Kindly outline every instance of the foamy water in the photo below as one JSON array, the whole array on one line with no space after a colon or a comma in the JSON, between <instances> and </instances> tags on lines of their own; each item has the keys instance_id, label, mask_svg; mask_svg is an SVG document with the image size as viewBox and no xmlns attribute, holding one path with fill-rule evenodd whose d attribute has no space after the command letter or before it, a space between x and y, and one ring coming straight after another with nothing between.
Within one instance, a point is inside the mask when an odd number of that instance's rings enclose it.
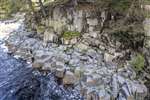
<instances>
[{"instance_id":1,"label":"foamy water","mask_svg":"<svg viewBox=\"0 0 150 100\"><path fill-rule=\"evenodd\" d=\"M11 20L6 22L7 21L0 22L0 40L7 38L9 35L11 33L16 30L18 30L21 26L23 21L21 18L19 21L15 21Z\"/></svg>"},{"instance_id":2,"label":"foamy water","mask_svg":"<svg viewBox=\"0 0 150 100\"><path fill-rule=\"evenodd\" d=\"M12 34L13 34L14 30L15 31L21 30L23 26L24 16L23 14L16 14L15 16L14 14L14 19L4 21L0 21L0 48L3 49L3 52L8 52L8 48L5 46L4 41L5 40Z\"/></svg>"}]
</instances>

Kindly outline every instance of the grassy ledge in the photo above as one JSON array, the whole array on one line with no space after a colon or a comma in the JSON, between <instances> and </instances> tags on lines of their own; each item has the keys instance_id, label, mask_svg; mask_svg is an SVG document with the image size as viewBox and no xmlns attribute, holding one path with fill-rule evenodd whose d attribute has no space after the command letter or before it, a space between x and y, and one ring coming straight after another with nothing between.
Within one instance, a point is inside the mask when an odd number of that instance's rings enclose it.
<instances>
[{"instance_id":1,"label":"grassy ledge","mask_svg":"<svg viewBox=\"0 0 150 100\"><path fill-rule=\"evenodd\" d=\"M62 36L64 39L69 40L73 38L75 38L81 36L81 33L79 32L67 31L68 32L64 32Z\"/></svg>"}]
</instances>

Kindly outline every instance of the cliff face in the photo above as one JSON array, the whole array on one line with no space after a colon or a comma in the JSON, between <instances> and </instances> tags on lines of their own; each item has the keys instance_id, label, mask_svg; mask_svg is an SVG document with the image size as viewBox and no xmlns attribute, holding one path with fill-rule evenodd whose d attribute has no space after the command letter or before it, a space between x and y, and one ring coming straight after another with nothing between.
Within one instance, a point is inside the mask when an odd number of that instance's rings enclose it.
<instances>
[{"instance_id":1,"label":"cliff face","mask_svg":"<svg viewBox=\"0 0 150 100\"><path fill-rule=\"evenodd\" d=\"M65 99L72 100L82 100L81 97L87 100L112 100L116 99L121 100L127 100L140 98L140 100L143 100L147 93L147 89L143 83L138 81L135 71L129 65L125 65L125 67L121 67L116 65L115 63L111 61L114 56L110 56L110 55L100 50L93 47L88 46L85 41L78 42L74 45L58 45L54 43L48 43L48 45L46 48L43 44L43 41L36 38L32 32L27 32L22 26L18 31L14 31L10 37L6 41L6 45L9 49L9 53L14 55L27 61L32 64L32 67L39 71L40 75L45 75L41 77L43 78L48 74L49 77L51 71L54 76L53 80L55 81L54 84L48 83L54 81L47 80L48 84L47 83L48 87L44 88L44 94L43 92L44 98L52 99L51 94L54 94L63 100ZM49 28L44 31L51 36L55 34L50 30L54 28ZM78 32L74 32L70 33L66 32L64 36L69 35L77 36ZM60 87L62 91L59 90L59 88L50 88L54 86ZM51 90L53 92L46 92ZM50 79L52 78L46 77L46 78ZM66 90L69 92L64 92ZM141 60L141 56L140 57Z\"/></svg>"},{"instance_id":2,"label":"cliff face","mask_svg":"<svg viewBox=\"0 0 150 100\"><path fill-rule=\"evenodd\" d=\"M133 15L129 14L132 12L124 13L126 12L115 12L110 10L110 9L99 7L97 1L85 0L75 1L67 0L62 3L62 2L51 3L48 5L46 5L44 10L47 12L47 16L45 18L42 13L42 9L35 12L33 16L27 14L26 21L27 22L29 27L37 31L38 35L43 39L45 43L52 42L54 42L60 44L77 44L80 42L89 46L92 46L107 51L112 54L114 54L114 51L118 51L122 50L126 52L126 50L131 49L138 50L143 47L144 41L144 33L142 24L141 24L143 20L142 16L136 16L137 13L133 12L132 13Z\"/></svg>"},{"instance_id":3,"label":"cliff face","mask_svg":"<svg viewBox=\"0 0 150 100\"><path fill-rule=\"evenodd\" d=\"M31 63L33 68L37 69L46 75L50 72L53 72L58 83L62 86L66 88L74 88L80 91L80 94L87 100L97 100L101 99L107 100L116 99L120 100L125 99L125 100L141 98L143 100L147 93L147 89L143 83L138 81L139 78L135 71L140 73L145 66L145 59L142 54L138 54L137 51L143 50L143 46L145 38L143 34L143 28L141 23L143 20L142 16L136 16L137 12L128 13L120 12L104 7L99 7L95 1L87 0L68 0L58 0L58 2L47 4L43 4L44 8L38 9L31 13L26 15L26 23L28 27L35 31L34 33L30 32L26 32L26 29L15 33L6 41L6 45L12 54L17 55ZM130 60L133 58L133 61ZM69 96L71 98L73 97Z\"/></svg>"}]
</instances>

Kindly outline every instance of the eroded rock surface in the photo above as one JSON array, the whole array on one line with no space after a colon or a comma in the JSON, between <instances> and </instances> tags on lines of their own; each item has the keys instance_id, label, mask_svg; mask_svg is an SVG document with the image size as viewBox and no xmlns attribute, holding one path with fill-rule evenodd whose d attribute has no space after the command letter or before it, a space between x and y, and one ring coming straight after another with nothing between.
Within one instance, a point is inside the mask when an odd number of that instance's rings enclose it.
<instances>
[{"instance_id":1,"label":"eroded rock surface","mask_svg":"<svg viewBox=\"0 0 150 100\"><path fill-rule=\"evenodd\" d=\"M88 45L85 43L81 42L77 43L74 45L59 45L55 43L48 43L46 47L43 43L43 41L33 37L31 37L33 33L31 32L21 31L17 31L12 34L6 42L7 43L6 45L12 44L13 46L18 48L12 53L16 56L18 56L26 60L30 63L34 65L35 69L37 66L41 72L47 73L47 71L54 72L58 82L60 86L65 86L65 88L69 88L74 88L81 92L80 93L85 100L91 100L91 98L94 100L99 100L100 98L103 100L109 100L113 98L115 98L119 100L126 100L129 98L135 98L139 97L135 94L141 95L143 96L139 96L143 99L147 93L147 89L144 84L136 79L136 75L134 71L130 66L131 65L127 65L124 67L119 67L114 63L111 60L108 56L106 60L105 56L105 52L104 52L99 49L93 48ZM12 52L10 48L10 52ZM68 74L68 72L70 73L72 74ZM65 84L67 84L67 87L66 86ZM79 99L74 99L77 100Z\"/></svg>"},{"instance_id":2,"label":"eroded rock surface","mask_svg":"<svg viewBox=\"0 0 150 100\"><path fill-rule=\"evenodd\" d=\"M65 88L61 85L58 85L56 78L54 74L54 73L49 72L46 76L45 74L40 72L37 70L33 69L31 64L27 64L27 62L19 57L18 56L14 56L11 54L12 52L6 52L8 51L4 44L4 40L0 40L0 100L58 100L56 99L63 100L83 100L83 98L82 98L77 90L78 89L73 89ZM25 57L25 59L28 59L28 53L32 54L28 47L34 45L35 43L35 41L34 41L30 44L31 41L25 41L27 42L31 45L24 45L24 47L27 46L26 49L19 49L18 47L14 47L18 49L13 50L13 54L14 53L16 52L16 54L22 56L20 57ZM9 27L11 23L6 23L5 21L1 23L3 26L0 25L0 34L7 36L9 36L8 35L10 31L12 32L16 31L16 26L14 30L14 28L7 27L7 24ZM12 38L15 39L16 43L21 42L18 44L22 44L24 40L23 41L21 38L22 42L18 41L18 38L14 37ZM17 30L19 33L23 31L21 27L20 29ZM13 26L14 25L21 22L13 22ZM14 46L12 43L13 46L11 46L8 49L12 50L11 48ZM2 27L6 27L3 29L7 31L3 31ZM19 26L22 25L21 23ZM7 42L6 45L8 46ZM9 32L8 31L6 30L9 30ZM17 50L18 52L15 51Z\"/></svg>"}]
</instances>

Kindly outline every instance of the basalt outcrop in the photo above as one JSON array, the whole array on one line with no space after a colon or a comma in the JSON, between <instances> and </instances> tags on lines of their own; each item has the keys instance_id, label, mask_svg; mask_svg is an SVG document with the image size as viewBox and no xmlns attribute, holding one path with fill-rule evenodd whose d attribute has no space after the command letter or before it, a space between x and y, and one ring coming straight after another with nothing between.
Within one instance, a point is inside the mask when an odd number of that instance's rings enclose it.
<instances>
[{"instance_id":1,"label":"basalt outcrop","mask_svg":"<svg viewBox=\"0 0 150 100\"><path fill-rule=\"evenodd\" d=\"M140 15L136 17L133 20L132 15L126 18L124 17L126 17L124 13L112 12L107 9L108 8L103 8L100 6L98 1L90 0L64 0L64 2L52 2L46 5L45 6L45 11L47 12L47 16L44 17L43 13L42 15L42 9L34 12L32 16L32 14L26 15L26 23L27 27L37 32L38 37L44 41L45 45L50 42L52 43L61 44L76 44L80 42L86 45L101 49L101 50L106 51L111 55L118 59L125 60L130 59L129 55L131 54L132 50L140 51L144 44L144 31L143 27L141 23L143 22L144 18Z\"/></svg>"},{"instance_id":2,"label":"basalt outcrop","mask_svg":"<svg viewBox=\"0 0 150 100\"><path fill-rule=\"evenodd\" d=\"M26 29L22 29L18 31L14 31L11 35L6 41L6 46L9 47L9 54L11 54L18 58L18 57L23 59L32 64L32 67L39 70L40 73L43 73L43 75L48 75L46 74L53 73L55 76L55 82L65 89L73 89L80 91L80 95L86 100L92 100L90 99L97 100L110 100L115 98L121 100L123 99L128 100L131 98L140 98L143 100L147 93L147 89L143 83L142 82L142 81L137 80L137 76L135 72L128 63L125 67L117 66L117 64L111 61L107 54L99 49L93 48L80 42L74 45L67 45L52 43L48 43L46 47L45 46L44 42L38 38L35 38L34 32L29 32L28 33Z\"/></svg>"},{"instance_id":3,"label":"basalt outcrop","mask_svg":"<svg viewBox=\"0 0 150 100\"><path fill-rule=\"evenodd\" d=\"M51 3L45 6L45 10L48 12L46 16L43 15L41 10L36 11L32 14L27 14L25 20L25 26L28 28L23 30L14 32L13 33L6 42L6 47L7 45L11 53L15 55L15 56L20 57L32 64L33 68L38 69L42 73L47 74L50 72L54 73L57 80L57 83L66 88L74 88L80 91L80 94L87 100L112 100L110 99L127 100L141 98L141 100L144 100L144 97L148 94L147 89L142 81L138 80L138 76L129 61L134 54L133 49L138 52L142 49L143 51L143 45L145 37L143 35L139 19L136 24L128 25L126 24L130 22L126 18L126 23L121 21L125 16L120 14L116 16L117 14L113 13L109 13L106 9L99 8L94 0L84 0L80 1L76 0L65 0L65 3ZM132 24L133 22L136 20L132 20ZM135 28L139 30L135 31Z\"/></svg>"}]
</instances>

